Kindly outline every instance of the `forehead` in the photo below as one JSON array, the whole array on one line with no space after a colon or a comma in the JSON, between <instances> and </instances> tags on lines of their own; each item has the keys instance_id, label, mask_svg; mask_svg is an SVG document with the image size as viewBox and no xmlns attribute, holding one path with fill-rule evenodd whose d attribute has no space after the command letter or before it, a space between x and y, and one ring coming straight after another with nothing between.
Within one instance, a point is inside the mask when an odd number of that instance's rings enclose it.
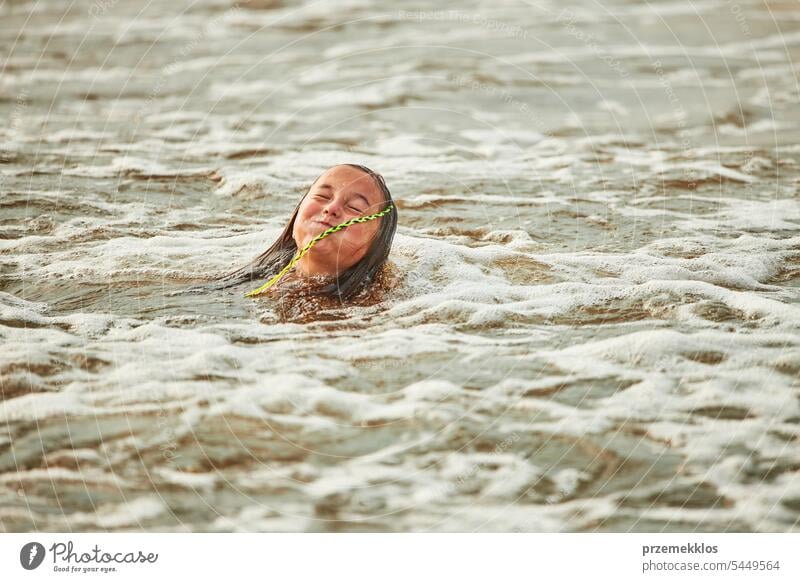
<instances>
[{"instance_id":1,"label":"forehead","mask_svg":"<svg viewBox=\"0 0 800 582\"><path fill-rule=\"evenodd\" d=\"M379 200L381 196L380 190L372 177L359 169L348 166L335 166L322 174L314 184L319 187L324 184L330 185L333 189L344 193L357 192L363 194L372 199Z\"/></svg>"}]
</instances>

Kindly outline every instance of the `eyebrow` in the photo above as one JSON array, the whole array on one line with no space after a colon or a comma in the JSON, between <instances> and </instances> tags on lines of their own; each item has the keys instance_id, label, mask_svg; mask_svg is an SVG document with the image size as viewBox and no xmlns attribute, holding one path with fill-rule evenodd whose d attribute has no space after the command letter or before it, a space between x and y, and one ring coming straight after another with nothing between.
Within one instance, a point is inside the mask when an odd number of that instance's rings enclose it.
<instances>
[{"instance_id":1,"label":"eyebrow","mask_svg":"<svg viewBox=\"0 0 800 582\"><path fill-rule=\"evenodd\" d=\"M363 194L359 193L354 193L354 196L357 196L362 198L367 206L368 208L371 205L368 198ZM322 184L318 186L317 187L317 188L322 189L327 189L332 190L333 188L331 185L326 183L327 184Z\"/></svg>"}]
</instances>

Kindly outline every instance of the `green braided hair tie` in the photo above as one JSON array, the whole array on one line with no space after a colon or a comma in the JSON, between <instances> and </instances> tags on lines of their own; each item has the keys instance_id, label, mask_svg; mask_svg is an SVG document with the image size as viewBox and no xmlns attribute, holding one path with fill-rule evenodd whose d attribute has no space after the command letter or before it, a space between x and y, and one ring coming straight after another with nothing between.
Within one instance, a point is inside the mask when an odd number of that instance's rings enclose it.
<instances>
[{"instance_id":1,"label":"green braided hair tie","mask_svg":"<svg viewBox=\"0 0 800 582\"><path fill-rule=\"evenodd\" d=\"M354 218L326 230L309 241L282 270L261 287L247 293L244 297L254 297L263 294L281 279L316 243L328 236L353 224L366 222L380 217L389 213L393 207L390 203L384 210L371 215L363 216Z\"/></svg>"}]
</instances>

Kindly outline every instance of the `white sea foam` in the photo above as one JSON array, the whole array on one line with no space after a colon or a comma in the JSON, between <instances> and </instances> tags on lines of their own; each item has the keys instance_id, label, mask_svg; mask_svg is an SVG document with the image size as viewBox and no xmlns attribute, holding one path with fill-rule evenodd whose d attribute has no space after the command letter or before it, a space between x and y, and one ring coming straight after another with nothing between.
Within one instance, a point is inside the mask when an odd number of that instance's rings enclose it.
<instances>
[{"instance_id":1,"label":"white sea foam","mask_svg":"<svg viewBox=\"0 0 800 582\"><path fill-rule=\"evenodd\" d=\"M544 4L546 16L518 3L500 3L492 14L468 6L449 14L380 12L364 0L352 0L334 12L317 2L263 9L201 2L190 11L164 3L133 19L119 5L101 16L85 49L86 26L39 3L10 7L6 41L18 46L0 83L5 120L0 233L0 424L0 483L0 519L7 529L262 531L349 529L458 531L723 530L781 531L796 528L798 411L800 206L797 202L796 79L786 53L799 39L790 18L778 36L765 15L745 5L752 39L722 24L715 39L680 23L682 16L726 8L722 0L575 10L569 29L555 4ZM311 307L288 298L244 299L245 285L224 289L186 288L245 264L271 245L312 180L332 164L360 162L383 173L397 203L399 227L390 256L396 278L376 304ZM654 32L667 17L682 44ZM615 18L623 20L631 39L611 29ZM531 36L547 39L550 47L531 49ZM51 489L66 492L54 513ZM63 46L84 46L65 56Z\"/></svg>"}]
</instances>

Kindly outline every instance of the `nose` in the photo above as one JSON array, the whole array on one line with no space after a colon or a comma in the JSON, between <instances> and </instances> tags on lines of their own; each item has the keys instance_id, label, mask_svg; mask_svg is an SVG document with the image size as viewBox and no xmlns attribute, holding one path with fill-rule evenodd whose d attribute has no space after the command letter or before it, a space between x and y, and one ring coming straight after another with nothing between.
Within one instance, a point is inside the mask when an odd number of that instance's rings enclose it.
<instances>
[{"instance_id":1,"label":"nose","mask_svg":"<svg viewBox=\"0 0 800 582\"><path fill-rule=\"evenodd\" d=\"M326 217L329 215L335 217L339 217L342 211L342 207L340 202L333 198L323 209L323 213Z\"/></svg>"}]
</instances>

